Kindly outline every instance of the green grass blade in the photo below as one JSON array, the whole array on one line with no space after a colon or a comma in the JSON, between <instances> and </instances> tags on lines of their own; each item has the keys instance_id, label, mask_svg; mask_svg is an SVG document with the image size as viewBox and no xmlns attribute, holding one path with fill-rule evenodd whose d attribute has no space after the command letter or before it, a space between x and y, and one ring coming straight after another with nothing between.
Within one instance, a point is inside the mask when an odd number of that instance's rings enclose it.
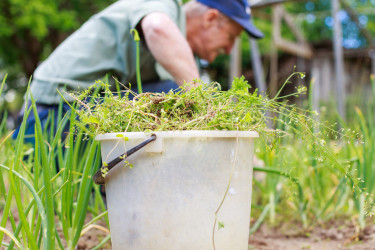
<instances>
[{"instance_id":1,"label":"green grass blade","mask_svg":"<svg viewBox=\"0 0 375 250\"><path fill-rule=\"evenodd\" d=\"M4 233L13 240L19 249L25 249L21 244L7 229L3 227L0 227L0 231L3 233Z\"/></svg>"},{"instance_id":2,"label":"green grass blade","mask_svg":"<svg viewBox=\"0 0 375 250\"><path fill-rule=\"evenodd\" d=\"M83 142L83 135L82 133L78 133L75 139L74 146L73 163L73 169L78 172L80 173L83 171L84 165L82 159L82 155L85 155L85 151L88 151L88 147L85 147L84 143Z\"/></svg>"},{"instance_id":3,"label":"green grass blade","mask_svg":"<svg viewBox=\"0 0 375 250\"><path fill-rule=\"evenodd\" d=\"M299 210L302 221L305 227L307 224L305 212L306 202L308 201L305 201L303 190L301 185L298 180L294 177L284 172L274 168L268 167L253 167L254 172L255 171L259 171L267 173L276 174L287 178L294 182L297 186L298 190L298 197L300 202L299 205Z\"/></svg>"},{"instance_id":4,"label":"green grass blade","mask_svg":"<svg viewBox=\"0 0 375 250\"><path fill-rule=\"evenodd\" d=\"M65 249L58 233L57 230L55 230L56 234L56 236L55 236L57 240L58 246L59 246L61 250L64 250Z\"/></svg>"},{"instance_id":5,"label":"green grass blade","mask_svg":"<svg viewBox=\"0 0 375 250\"><path fill-rule=\"evenodd\" d=\"M108 234L96 247L92 248L92 250L96 250L101 249L101 247L105 245L111 238L110 234L109 236Z\"/></svg>"},{"instance_id":6,"label":"green grass blade","mask_svg":"<svg viewBox=\"0 0 375 250\"><path fill-rule=\"evenodd\" d=\"M72 221L73 199L72 195L74 182L73 176L72 174L74 162L73 160L75 147L74 142L73 134L74 128L73 122L71 122L70 127L70 134L68 140L68 147L65 153L64 167L66 170L63 177L63 181L68 183L62 191L62 198L64 202L61 202L61 213L62 218L61 220L65 237L68 242L71 241L70 236L71 238L70 230L72 226ZM70 121L74 121L75 117L73 111L70 114ZM60 158L63 153L60 150Z\"/></svg>"},{"instance_id":7,"label":"green grass blade","mask_svg":"<svg viewBox=\"0 0 375 250\"><path fill-rule=\"evenodd\" d=\"M139 42L140 44L140 38L137 30L135 29L131 29L130 33L134 33L134 40L136 43L136 74L137 82L138 94L139 94L143 93L141 80L140 67L140 47Z\"/></svg>"},{"instance_id":8,"label":"green grass blade","mask_svg":"<svg viewBox=\"0 0 375 250\"><path fill-rule=\"evenodd\" d=\"M36 220L36 223L34 231L34 238L37 239L39 235L43 235L41 233L42 222L40 217L38 216ZM38 242L38 246L40 249L40 242Z\"/></svg>"},{"instance_id":9,"label":"green grass blade","mask_svg":"<svg viewBox=\"0 0 375 250\"><path fill-rule=\"evenodd\" d=\"M3 211L3 215L0 223L0 227L3 227L3 229L6 225L7 219L8 221L8 216L10 211L11 203L11 199L12 201L14 191L12 186L11 185L8 191L8 195L7 193L5 205ZM4 241L3 240L4 233L2 230L0 233L0 242Z\"/></svg>"},{"instance_id":10,"label":"green grass blade","mask_svg":"<svg viewBox=\"0 0 375 250\"><path fill-rule=\"evenodd\" d=\"M103 212L94 218L84 225L83 229L84 229L90 225L94 223L101 218L108 215L108 211L105 211Z\"/></svg>"},{"instance_id":11,"label":"green grass blade","mask_svg":"<svg viewBox=\"0 0 375 250\"><path fill-rule=\"evenodd\" d=\"M9 213L9 218L13 232L16 228L16 222L12 213L10 215Z\"/></svg>"},{"instance_id":12,"label":"green grass blade","mask_svg":"<svg viewBox=\"0 0 375 250\"><path fill-rule=\"evenodd\" d=\"M333 202L335 197L339 191L341 191L342 187L344 187L345 180L344 176L340 181L334 192L330 198L328 200L322 210L321 209L317 215L318 220L325 212L328 208Z\"/></svg>"},{"instance_id":13,"label":"green grass blade","mask_svg":"<svg viewBox=\"0 0 375 250\"><path fill-rule=\"evenodd\" d=\"M73 242L73 247L77 244L84 224L85 216L86 218L87 206L89 201L90 195L92 189L93 181L91 177L94 174L95 168L99 163L100 159L99 155L97 151L97 142L92 140L89 153L87 157L84 157L87 159L83 173L82 180L79 191L77 202L77 206L74 220L73 225L74 230L75 228L75 234Z\"/></svg>"},{"instance_id":14,"label":"green grass blade","mask_svg":"<svg viewBox=\"0 0 375 250\"><path fill-rule=\"evenodd\" d=\"M29 204L27 208L25 209L24 214L27 216L29 212L34 205L35 201L35 197ZM24 224L20 223L14 233L15 237L17 237L23 225ZM61 174L64 170L65 169L61 169L51 180L51 182L54 182ZM66 184L65 182L59 189L55 192L54 197L57 195ZM38 196L40 197L45 188L44 185L37 193ZM8 249L12 249L14 242L11 242ZM35 230L37 231L35 233L37 234L39 230ZM6 168L8 167L4 166L2 166ZM0 166L1 168L1 164ZM36 239L36 236L35 237Z\"/></svg>"},{"instance_id":15,"label":"green grass blade","mask_svg":"<svg viewBox=\"0 0 375 250\"><path fill-rule=\"evenodd\" d=\"M3 79L0 89L0 96L1 96L3 89L4 86L6 81L7 75L7 73Z\"/></svg>"},{"instance_id":16,"label":"green grass blade","mask_svg":"<svg viewBox=\"0 0 375 250\"><path fill-rule=\"evenodd\" d=\"M54 210L55 212L53 201L53 195L52 186L50 182L51 178L51 171L48 159L48 153L45 145L43 139L43 132L41 124L37 110L35 100L30 93L35 120L35 136L38 138L39 142L40 153L42 161L43 177L45 188L45 199L47 219L47 228L45 229L46 237L45 242L43 242L43 248L48 250L49 249L54 249L55 243L54 241L55 237L55 225Z\"/></svg>"},{"instance_id":17,"label":"green grass blade","mask_svg":"<svg viewBox=\"0 0 375 250\"><path fill-rule=\"evenodd\" d=\"M31 249L38 249L36 242L32 234L30 229L30 225L29 225L25 215L23 212L23 204L21 196L21 190L20 190L18 181L14 179L14 174L15 170L11 169L9 176L10 185L13 187L14 193L14 198L15 198L19 216L20 220L24 225L23 229L27 237L29 245Z\"/></svg>"},{"instance_id":18,"label":"green grass blade","mask_svg":"<svg viewBox=\"0 0 375 250\"><path fill-rule=\"evenodd\" d=\"M47 223L45 211L43 204L39 196L31 183L28 181L20 174L14 170L12 170L9 168L1 164L0 165L1 168L11 172L13 174L20 179L29 190L32 194L39 210L39 213L42 220L42 222L45 228L47 227ZM24 219L23 221L21 217L21 220L24 225L27 225L26 217L27 213L21 212L19 211L25 211L23 210L18 210L20 215L24 217ZM36 248L36 243L35 246Z\"/></svg>"},{"instance_id":19,"label":"green grass blade","mask_svg":"<svg viewBox=\"0 0 375 250\"><path fill-rule=\"evenodd\" d=\"M25 103L25 113L20 128L19 133L17 137L16 144L17 146L15 147L16 151L16 159L20 159L20 157L22 149L22 145L24 137L26 125L26 119L31 111L32 110L27 108L27 103ZM13 186L11 185L10 185L7 196L6 197L5 205L3 211L3 215L0 222L0 227L5 227L10 211L11 204L14 194ZM0 242L2 242L4 233L1 230L0 235ZM18 162L20 161L15 161Z\"/></svg>"},{"instance_id":20,"label":"green grass blade","mask_svg":"<svg viewBox=\"0 0 375 250\"><path fill-rule=\"evenodd\" d=\"M262 211L262 212L258 219L250 229L249 233L250 235L256 232L257 230L263 222L266 217L266 216L269 212L270 208L270 204L267 204Z\"/></svg>"},{"instance_id":21,"label":"green grass blade","mask_svg":"<svg viewBox=\"0 0 375 250\"><path fill-rule=\"evenodd\" d=\"M67 112L60 121L59 121L57 130L55 136L53 136L53 139L51 144L51 148L55 148L58 144L59 140L61 140L61 134L66 125L68 121L67 116L68 118L69 112ZM56 157L55 155L52 157Z\"/></svg>"},{"instance_id":22,"label":"green grass blade","mask_svg":"<svg viewBox=\"0 0 375 250\"><path fill-rule=\"evenodd\" d=\"M7 127L6 129L7 123L7 119L8 115L7 110L4 110L4 112L0 106L0 113L4 113L2 115L2 119L3 119L0 125L0 133L3 133L4 130L4 132L7 131Z\"/></svg>"},{"instance_id":23,"label":"green grass blade","mask_svg":"<svg viewBox=\"0 0 375 250\"><path fill-rule=\"evenodd\" d=\"M372 97L374 101L375 95L375 75L372 74L370 78L371 79L372 91Z\"/></svg>"}]
</instances>

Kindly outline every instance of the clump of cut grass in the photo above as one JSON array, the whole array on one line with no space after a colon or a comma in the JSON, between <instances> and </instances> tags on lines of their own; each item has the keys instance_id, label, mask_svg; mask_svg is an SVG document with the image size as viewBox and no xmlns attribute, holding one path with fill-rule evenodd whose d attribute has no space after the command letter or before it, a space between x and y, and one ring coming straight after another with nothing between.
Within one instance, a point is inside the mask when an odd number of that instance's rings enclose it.
<instances>
[{"instance_id":1,"label":"clump of cut grass","mask_svg":"<svg viewBox=\"0 0 375 250\"><path fill-rule=\"evenodd\" d=\"M242 77L234 79L232 87L229 91L221 91L219 83L203 84L190 90L188 84L181 87L178 91L165 93L143 93L138 95L130 90L122 91L121 96L112 94L107 84L98 82L88 90L80 94L70 94L82 106L76 110L80 118L80 123L88 128L87 133L92 135L115 132L167 131L176 130L237 130L265 132L271 132L267 127L267 118L264 114L268 111L275 112L287 112L291 119L301 119L297 109L291 109L287 103L279 102L275 99L269 99L260 95L256 91L252 94L248 91L250 87L245 79ZM104 98L98 94L90 95L92 89L96 88L98 83L104 88ZM129 95L135 95L131 101Z\"/></svg>"}]
</instances>

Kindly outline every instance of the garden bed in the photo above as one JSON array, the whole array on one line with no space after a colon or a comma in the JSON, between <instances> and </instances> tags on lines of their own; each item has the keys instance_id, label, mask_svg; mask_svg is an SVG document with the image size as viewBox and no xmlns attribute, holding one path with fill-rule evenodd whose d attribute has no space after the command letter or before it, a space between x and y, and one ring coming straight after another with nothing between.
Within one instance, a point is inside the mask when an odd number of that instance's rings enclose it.
<instances>
[{"instance_id":1,"label":"garden bed","mask_svg":"<svg viewBox=\"0 0 375 250\"><path fill-rule=\"evenodd\" d=\"M369 220L368 225L362 232L359 232L358 227L355 223L355 219L343 218L332 220L326 222L304 230L298 222L283 223L282 225L274 227L264 224L253 234L250 236L249 245L249 249L264 250L272 250L276 249L281 250L306 249L316 250L329 249L337 249L360 250L374 249L375 243L375 224ZM86 233L80 240L77 249L90 249L98 244L100 240L108 235L103 230L93 229ZM111 249L110 242L108 242L102 249Z\"/></svg>"},{"instance_id":2,"label":"garden bed","mask_svg":"<svg viewBox=\"0 0 375 250\"><path fill-rule=\"evenodd\" d=\"M375 226L373 222L368 221L368 226L360 232L355 220L356 219L342 218L338 218L306 229L302 229L302 226L295 222L285 223L277 227L271 227L265 224L260 227L254 234L250 236L249 245L249 249L266 250L276 249L281 250L306 249L314 249L318 250L327 249L347 249L354 250L374 249L375 245Z\"/></svg>"},{"instance_id":3,"label":"garden bed","mask_svg":"<svg viewBox=\"0 0 375 250\"><path fill-rule=\"evenodd\" d=\"M250 236L249 245L249 249L264 250L272 250L276 249L281 250L306 249L316 250L327 249L337 249L360 250L374 249L375 243L375 225L374 221L368 220L368 226L360 233L358 229L355 218L338 218L303 230L298 222L283 223L282 225L274 227L264 224L253 234ZM104 230L106 227L104 222L98 222L97 225L104 229L95 228L90 229L80 238L77 249L91 249L97 246L101 240L108 235ZM109 240L104 246L98 249L111 249L111 244ZM8 242L10 238L6 238L5 241ZM19 219L15 217L16 221ZM89 214L88 217L92 218Z\"/></svg>"}]
</instances>

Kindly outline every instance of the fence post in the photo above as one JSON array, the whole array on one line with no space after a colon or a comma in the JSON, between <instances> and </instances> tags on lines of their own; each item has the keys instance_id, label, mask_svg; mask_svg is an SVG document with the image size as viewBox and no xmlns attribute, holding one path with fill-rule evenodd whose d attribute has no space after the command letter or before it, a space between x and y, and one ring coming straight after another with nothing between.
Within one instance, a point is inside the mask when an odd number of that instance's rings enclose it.
<instances>
[{"instance_id":1,"label":"fence post","mask_svg":"<svg viewBox=\"0 0 375 250\"><path fill-rule=\"evenodd\" d=\"M334 49L335 73L336 83L336 93L338 113L344 121L346 120L345 99L345 88L343 64L343 59L342 36L342 29L341 20L339 20L339 0L332 0L332 16L334 20L334 27L333 31L334 35L333 41Z\"/></svg>"}]
</instances>

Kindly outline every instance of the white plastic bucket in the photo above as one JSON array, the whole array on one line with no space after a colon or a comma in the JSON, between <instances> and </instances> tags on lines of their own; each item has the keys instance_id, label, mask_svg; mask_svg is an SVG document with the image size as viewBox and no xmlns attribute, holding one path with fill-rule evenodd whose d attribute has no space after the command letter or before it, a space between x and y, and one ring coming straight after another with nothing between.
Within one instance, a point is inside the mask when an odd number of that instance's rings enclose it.
<instances>
[{"instance_id":1,"label":"white plastic bucket","mask_svg":"<svg viewBox=\"0 0 375 250\"><path fill-rule=\"evenodd\" d=\"M230 180L229 189L223 204L218 213L214 236L216 250L224 249L234 250L248 249L252 183L252 163L254 147L253 139L259 136L256 132L246 131L172 131L170 132L155 132L157 139L129 157L127 161L132 164L134 168L124 167L125 163L121 162L108 173L105 178L108 211L113 249L150 250L195 250L213 249L213 231L215 219L215 213L223 199ZM99 135L95 138L101 142L101 151L103 162L108 162L124 153L149 137L151 133L132 132L130 133L115 133ZM222 223L225 227L218 229L218 222Z\"/></svg>"}]
</instances>

